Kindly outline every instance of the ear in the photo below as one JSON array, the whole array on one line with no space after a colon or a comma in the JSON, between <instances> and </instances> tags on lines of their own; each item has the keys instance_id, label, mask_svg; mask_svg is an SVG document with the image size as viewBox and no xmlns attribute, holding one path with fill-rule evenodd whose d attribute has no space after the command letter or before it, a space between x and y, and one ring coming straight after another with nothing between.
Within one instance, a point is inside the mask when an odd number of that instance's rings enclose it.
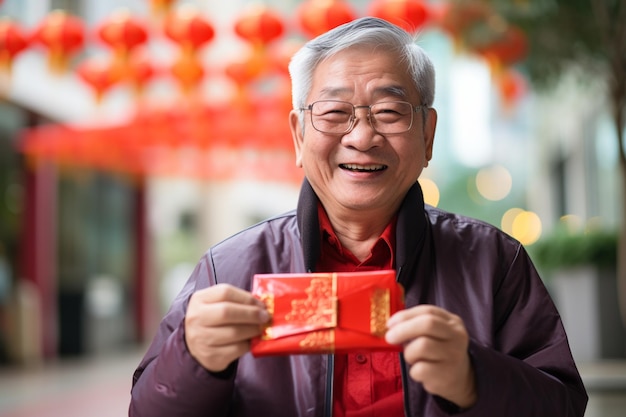
<instances>
[{"instance_id":1,"label":"ear","mask_svg":"<svg viewBox=\"0 0 626 417\"><path fill-rule=\"evenodd\" d=\"M299 111L295 110L292 110L289 115L289 120L290 128L296 156L296 166L302 167L302 159L303 135L303 128L300 122L299 117Z\"/></svg>"},{"instance_id":2,"label":"ear","mask_svg":"<svg viewBox=\"0 0 626 417\"><path fill-rule=\"evenodd\" d=\"M437 111L433 108L429 108L426 119L424 124L423 137L424 135L425 156L424 154L425 162L424 167L427 167L430 160L432 159L435 134L437 121Z\"/></svg>"}]
</instances>

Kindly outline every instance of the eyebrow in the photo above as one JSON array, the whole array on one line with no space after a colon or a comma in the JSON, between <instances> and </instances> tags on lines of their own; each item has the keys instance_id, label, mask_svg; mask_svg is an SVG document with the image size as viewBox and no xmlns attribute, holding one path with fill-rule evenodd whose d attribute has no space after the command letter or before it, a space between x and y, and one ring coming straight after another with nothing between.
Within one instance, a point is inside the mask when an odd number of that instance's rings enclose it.
<instances>
[{"instance_id":1,"label":"eyebrow","mask_svg":"<svg viewBox=\"0 0 626 417\"><path fill-rule=\"evenodd\" d=\"M408 99L408 93L406 88L399 85L391 85L378 88L374 90L374 96L389 96L389 95L403 99ZM343 94L353 92L352 88L342 87L326 87L321 90L320 93L321 96L329 96L334 97L339 96Z\"/></svg>"}]
</instances>

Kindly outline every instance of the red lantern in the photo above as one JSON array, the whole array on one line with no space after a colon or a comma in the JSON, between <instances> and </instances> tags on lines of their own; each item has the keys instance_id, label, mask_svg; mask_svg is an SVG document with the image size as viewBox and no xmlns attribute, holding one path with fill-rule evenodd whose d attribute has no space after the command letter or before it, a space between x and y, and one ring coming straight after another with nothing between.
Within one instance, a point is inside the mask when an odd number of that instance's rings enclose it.
<instances>
[{"instance_id":1,"label":"red lantern","mask_svg":"<svg viewBox=\"0 0 626 417\"><path fill-rule=\"evenodd\" d=\"M182 52L180 56L171 68L172 75L178 80L182 88L185 93L190 93L195 86L201 81L204 76L205 72L203 67L196 56L197 50L213 39L215 32L212 26L207 20L203 19L195 9L191 7L183 7L167 15L164 30L166 35L181 46Z\"/></svg>"},{"instance_id":2,"label":"red lantern","mask_svg":"<svg viewBox=\"0 0 626 417\"><path fill-rule=\"evenodd\" d=\"M134 52L130 57L127 67L126 79L130 82L137 95L140 95L143 91L147 83L155 77L157 76L157 70L148 59L145 54Z\"/></svg>"},{"instance_id":3,"label":"red lantern","mask_svg":"<svg viewBox=\"0 0 626 417\"><path fill-rule=\"evenodd\" d=\"M212 25L206 20L202 18L196 10L190 7L184 7L166 15L164 30L167 37L179 44L183 49L190 52L194 52L214 38L215 32Z\"/></svg>"},{"instance_id":4,"label":"red lantern","mask_svg":"<svg viewBox=\"0 0 626 417\"><path fill-rule=\"evenodd\" d=\"M496 80L497 85L503 105L504 105L505 110L510 110L517 101L524 96L528 89L526 79L518 72L509 68L497 75Z\"/></svg>"},{"instance_id":5,"label":"red lantern","mask_svg":"<svg viewBox=\"0 0 626 417\"><path fill-rule=\"evenodd\" d=\"M121 68L117 65L110 62L97 59L87 59L80 64L77 69L77 73L81 79L93 89L95 93L97 102L101 102L104 93L121 80L122 76Z\"/></svg>"},{"instance_id":6,"label":"red lantern","mask_svg":"<svg viewBox=\"0 0 626 417\"><path fill-rule=\"evenodd\" d=\"M241 88L252 81L262 73L265 65L264 61L264 57L260 54L253 51L250 55L238 61L230 62L225 68L226 75L231 79Z\"/></svg>"},{"instance_id":7,"label":"red lantern","mask_svg":"<svg viewBox=\"0 0 626 417\"><path fill-rule=\"evenodd\" d=\"M302 3L297 12L297 17L302 30L309 36L314 37L326 32L340 25L354 20L356 16L350 4L341 0L308 0Z\"/></svg>"},{"instance_id":8,"label":"red lantern","mask_svg":"<svg viewBox=\"0 0 626 417\"><path fill-rule=\"evenodd\" d=\"M113 14L107 19L97 28L96 33L103 42L114 49L117 59L121 62L126 62L129 54L136 47L145 43L148 38L148 33L145 27L142 23L135 19L126 11L122 11Z\"/></svg>"},{"instance_id":9,"label":"red lantern","mask_svg":"<svg viewBox=\"0 0 626 417\"><path fill-rule=\"evenodd\" d=\"M202 65L194 55L182 54L175 62L171 68L171 74L176 78L180 85L182 90L186 93L191 93L195 87L199 84L205 75L205 71Z\"/></svg>"},{"instance_id":10,"label":"red lantern","mask_svg":"<svg viewBox=\"0 0 626 417\"><path fill-rule=\"evenodd\" d=\"M14 58L28 46L28 42L22 29L18 24L7 19L2 19L0 22L0 69L6 72L10 72L10 71Z\"/></svg>"},{"instance_id":11,"label":"red lantern","mask_svg":"<svg viewBox=\"0 0 626 417\"><path fill-rule=\"evenodd\" d=\"M61 72L67 68L69 58L83 47L85 36L85 28L83 22L79 19L70 15L63 11L57 10L48 14L34 32L33 38L47 48L49 52L49 64L51 69L56 72Z\"/></svg>"},{"instance_id":12,"label":"red lantern","mask_svg":"<svg viewBox=\"0 0 626 417\"><path fill-rule=\"evenodd\" d=\"M429 10L426 4L420 0L376 0L370 4L369 11L370 15L384 19L394 24L403 28L409 32L414 33L427 22L429 15Z\"/></svg>"},{"instance_id":13,"label":"red lantern","mask_svg":"<svg viewBox=\"0 0 626 417\"><path fill-rule=\"evenodd\" d=\"M234 29L237 35L256 46L265 46L282 35L284 31L284 25L282 19L277 13L273 12L264 6L256 5L247 9L236 19Z\"/></svg>"},{"instance_id":14,"label":"red lantern","mask_svg":"<svg viewBox=\"0 0 626 417\"><path fill-rule=\"evenodd\" d=\"M495 39L492 40L483 45L478 45L474 47L475 51L487 59L492 66L493 69L497 70L502 67L514 64L526 57L528 50L528 45L525 33L519 28L512 26L508 26L505 30L495 35Z\"/></svg>"}]
</instances>

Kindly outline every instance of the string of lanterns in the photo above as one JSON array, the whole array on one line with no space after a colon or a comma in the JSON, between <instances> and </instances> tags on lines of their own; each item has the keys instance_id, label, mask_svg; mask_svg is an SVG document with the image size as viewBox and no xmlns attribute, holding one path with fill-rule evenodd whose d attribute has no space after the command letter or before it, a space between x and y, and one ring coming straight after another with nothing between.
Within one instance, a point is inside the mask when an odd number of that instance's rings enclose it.
<instances>
[{"instance_id":1,"label":"string of lanterns","mask_svg":"<svg viewBox=\"0 0 626 417\"><path fill-rule=\"evenodd\" d=\"M300 181L300 174L293 166L290 138L285 116L291 108L287 64L290 56L305 40L354 19L359 15L347 0L308 0L300 4L295 14L295 22L289 22L278 12L261 3L241 10L233 23L234 33L250 47L236 60L224 64L223 73L237 87L231 105L219 108L207 102L200 106L155 110L150 113L139 113L125 126L113 128L115 132L98 129L76 129L66 126L49 126L24 132L21 149L30 157L52 159L61 164L75 164L135 174L183 174L209 178L226 178L241 175L242 162L233 160L233 151L248 150L249 168L265 164L264 170L253 169L256 177L260 171L275 179ZM210 75L200 52L220 35L208 18L187 4L176 8L173 0L150 0L151 8L158 18L148 22L126 11L115 12L94 27L87 27L82 20L63 11L53 11L30 33L18 23L5 19L0 20L0 70L9 76L14 61L28 48L41 47L47 55L50 71L57 73L72 71L92 90L98 102L114 87L126 83L140 96L150 82L165 76L174 78L184 96L193 94ZM494 13L480 0L450 1L436 5L420 0L374 0L368 4L366 14L383 18L412 31L433 27L443 30L452 37L458 48L483 56L495 71L504 102L512 102L522 91L523 80L511 67L525 57L527 47L524 32L503 23L500 30L482 31L484 25L494 21ZM154 38L167 39L177 48L176 57L165 68L154 63L146 47ZM107 57L85 57L71 69L71 63L85 47L97 41L111 52ZM254 89L263 83L254 82L271 75L272 87L260 92ZM288 29L295 26L301 33L289 33ZM233 167L229 170L225 161L233 161Z\"/></svg>"}]
</instances>

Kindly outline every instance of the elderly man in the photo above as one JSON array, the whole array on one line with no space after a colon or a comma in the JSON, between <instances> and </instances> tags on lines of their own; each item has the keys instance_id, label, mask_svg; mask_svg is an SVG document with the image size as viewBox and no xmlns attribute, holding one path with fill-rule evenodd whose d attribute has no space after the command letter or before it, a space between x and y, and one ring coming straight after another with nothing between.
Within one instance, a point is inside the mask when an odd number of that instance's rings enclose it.
<instances>
[{"instance_id":1,"label":"elderly man","mask_svg":"<svg viewBox=\"0 0 626 417\"><path fill-rule=\"evenodd\" d=\"M569 350L566 335L555 307L521 244L488 224L426 206L417 179L431 158L438 113L432 108L435 82L433 64L409 33L380 19L363 18L339 27L308 42L293 58L290 65L294 109L289 116L297 163L306 173L297 209L251 227L208 250L162 322L159 331L134 375L130 416L427 416L583 416L587 397ZM250 339L259 336L270 315L261 301L250 293L255 273L351 272L394 269L405 292L406 307L387 320L386 341L403 352L376 351L255 357L250 352Z\"/></svg>"}]
</instances>

